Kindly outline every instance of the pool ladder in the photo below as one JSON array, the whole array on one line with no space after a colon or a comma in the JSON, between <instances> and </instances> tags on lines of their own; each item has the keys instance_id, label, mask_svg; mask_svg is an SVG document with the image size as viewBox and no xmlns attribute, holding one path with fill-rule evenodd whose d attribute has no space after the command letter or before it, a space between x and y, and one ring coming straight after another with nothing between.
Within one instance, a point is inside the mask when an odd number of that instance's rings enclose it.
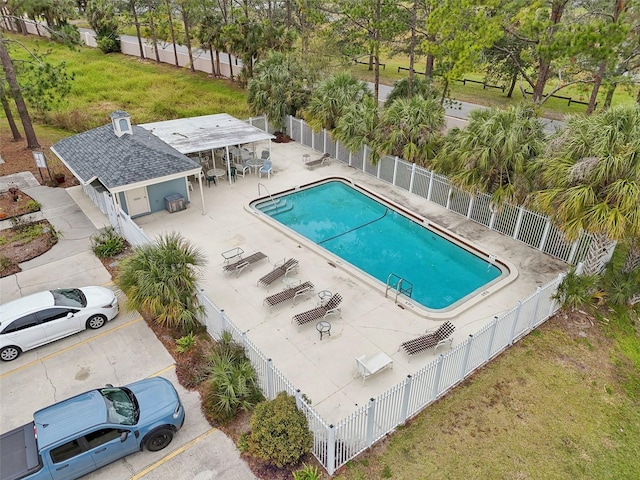
<instances>
[{"instance_id":1,"label":"pool ladder","mask_svg":"<svg viewBox=\"0 0 640 480\"><path fill-rule=\"evenodd\" d=\"M410 298L412 297L413 284L407 280L402 278L392 272L387 279L386 285L385 298L387 298L387 294L390 289L396 291L394 301L397 304L398 295L402 294Z\"/></svg>"}]
</instances>

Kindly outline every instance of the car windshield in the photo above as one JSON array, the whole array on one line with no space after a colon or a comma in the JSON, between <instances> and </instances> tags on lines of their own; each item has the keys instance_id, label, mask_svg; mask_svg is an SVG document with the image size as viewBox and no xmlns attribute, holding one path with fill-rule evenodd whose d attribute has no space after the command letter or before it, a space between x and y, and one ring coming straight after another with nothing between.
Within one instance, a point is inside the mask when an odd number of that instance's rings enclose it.
<instances>
[{"instance_id":1,"label":"car windshield","mask_svg":"<svg viewBox=\"0 0 640 480\"><path fill-rule=\"evenodd\" d=\"M102 395L107 407L107 422L125 425L133 425L138 422L139 410L136 398L131 391L125 388L108 387L99 390Z\"/></svg>"},{"instance_id":2,"label":"car windshield","mask_svg":"<svg viewBox=\"0 0 640 480\"><path fill-rule=\"evenodd\" d=\"M79 289L58 289L54 290L50 290L54 298L54 304L57 306L82 308L86 307L87 303L86 298L83 292Z\"/></svg>"}]
</instances>

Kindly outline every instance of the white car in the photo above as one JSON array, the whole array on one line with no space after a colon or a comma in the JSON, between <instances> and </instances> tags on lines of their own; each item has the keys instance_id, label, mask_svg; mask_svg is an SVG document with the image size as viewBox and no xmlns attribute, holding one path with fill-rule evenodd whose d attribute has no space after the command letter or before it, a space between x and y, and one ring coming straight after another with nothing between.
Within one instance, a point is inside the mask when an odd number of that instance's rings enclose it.
<instances>
[{"instance_id":1,"label":"white car","mask_svg":"<svg viewBox=\"0 0 640 480\"><path fill-rule=\"evenodd\" d=\"M98 329L118 314L118 300L112 290L97 285L79 288L57 289L34 294L0 305L0 359L4 361L14 360L23 352L87 329Z\"/></svg>"}]
</instances>

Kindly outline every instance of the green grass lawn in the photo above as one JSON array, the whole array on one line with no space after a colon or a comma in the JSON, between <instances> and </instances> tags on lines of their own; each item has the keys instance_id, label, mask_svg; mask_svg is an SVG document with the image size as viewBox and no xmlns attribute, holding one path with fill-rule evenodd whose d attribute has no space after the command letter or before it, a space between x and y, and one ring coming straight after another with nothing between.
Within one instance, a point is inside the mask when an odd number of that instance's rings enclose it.
<instances>
[{"instance_id":1,"label":"green grass lawn","mask_svg":"<svg viewBox=\"0 0 640 480\"><path fill-rule=\"evenodd\" d=\"M429 407L387 439L347 465L343 473L337 477L342 480L401 479L459 480L478 479L635 479L640 471L640 418L637 362L638 356L638 338L622 336L618 338L607 326L558 317L534 332L435 404ZM635 353L630 357L623 352L629 339L635 344Z\"/></svg>"},{"instance_id":2,"label":"green grass lawn","mask_svg":"<svg viewBox=\"0 0 640 480\"><path fill-rule=\"evenodd\" d=\"M515 88L511 98L507 97L507 93L497 89L488 88L484 89L482 84L455 82L450 86L452 98L461 101L483 105L504 107L517 104L524 99L518 84ZM409 64L408 57L402 56L380 58L385 67L380 70L380 82L386 85L391 85L395 82L408 76L408 71L398 71L398 67L408 68ZM578 114L586 112L586 106L575 103L568 105L568 101L552 97L544 103L541 109L542 115L552 118L560 119L567 114ZM591 85L583 86L574 85L561 90L556 94L565 97L570 97L574 100L588 102L591 91ZM354 64L350 68L351 72L359 78L366 81L373 82L374 78L374 72L368 70L368 65ZM612 103L615 104L635 102L635 93L618 87L614 95ZM462 78L480 81L484 79L483 74L473 73L466 73ZM424 72L424 59L419 58L414 68L418 72ZM606 90L603 86L599 92L598 103L603 104ZM555 84L552 78L548 83L546 91L550 92ZM523 84L526 90L530 92L532 87ZM360 61L368 61L365 57Z\"/></svg>"},{"instance_id":3,"label":"green grass lawn","mask_svg":"<svg viewBox=\"0 0 640 480\"><path fill-rule=\"evenodd\" d=\"M187 68L177 68L148 60L140 61L135 57L118 54L105 55L97 49L82 47L72 50L58 44L27 36L7 35L33 49L37 46L40 51L50 50L48 57L54 63L65 61L69 72L75 75L71 92L63 104L40 118L46 123L73 132L79 132L109 123L109 113L118 109L124 110L131 115L133 122L137 124L176 118L221 113L227 113L240 119L249 117L244 91L230 81L210 78L204 73L191 73ZM21 52L16 56L23 57L27 54Z\"/></svg>"}]
</instances>

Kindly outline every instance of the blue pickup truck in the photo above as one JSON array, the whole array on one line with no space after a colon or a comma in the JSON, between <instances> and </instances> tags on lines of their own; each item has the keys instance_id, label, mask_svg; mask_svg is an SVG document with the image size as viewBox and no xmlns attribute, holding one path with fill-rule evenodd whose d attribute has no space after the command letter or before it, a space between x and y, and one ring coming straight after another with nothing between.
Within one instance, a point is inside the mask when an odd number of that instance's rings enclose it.
<instances>
[{"instance_id":1,"label":"blue pickup truck","mask_svg":"<svg viewBox=\"0 0 640 480\"><path fill-rule=\"evenodd\" d=\"M33 422L15 429L0 436L0 480L30 479L69 480L78 478L103 466L144 448L151 451L157 451L166 447L184 423L185 413L179 397L172 383L163 377L153 377L121 387L108 386L78 395L35 412Z\"/></svg>"}]
</instances>

